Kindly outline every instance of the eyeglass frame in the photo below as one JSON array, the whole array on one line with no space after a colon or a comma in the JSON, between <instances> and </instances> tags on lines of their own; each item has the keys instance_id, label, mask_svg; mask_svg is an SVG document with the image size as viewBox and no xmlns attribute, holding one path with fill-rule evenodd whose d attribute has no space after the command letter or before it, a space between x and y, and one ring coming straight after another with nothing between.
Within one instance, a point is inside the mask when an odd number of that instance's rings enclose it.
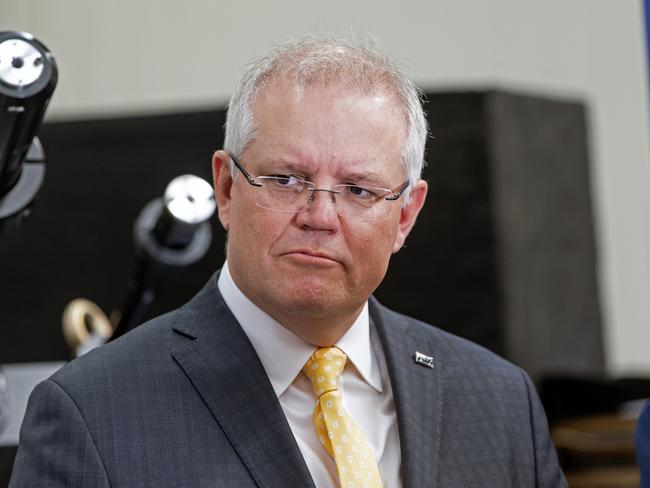
<instances>
[{"instance_id":1,"label":"eyeglass frame","mask_svg":"<svg viewBox=\"0 0 650 488\"><path fill-rule=\"evenodd\" d=\"M256 182L254 177L247 171L239 160L234 154L227 152L228 155L236 167L242 174L250 185L256 187L264 187L261 183ZM399 199L407 188L410 186L410 181L407 179L399 186L397 190L387 189L389 188L370 187L378 190L382 190L393 193L391 195L381 198L388 201L395 201ZM320 188L316 187L316 184L310 181L301 179L301 183L307 183L307 191L310 191L312 196L309 198L313 198L316 192L327 192L332 195L334 204L336 201L335 195L341 193L333 189L339 184L330 189ZM309 188L309 184L313 186L313 188ZM357 185L361 188L364 186ZM358 186L356 185L348 185L351 186Z\"/></svg>"}]
</instances>

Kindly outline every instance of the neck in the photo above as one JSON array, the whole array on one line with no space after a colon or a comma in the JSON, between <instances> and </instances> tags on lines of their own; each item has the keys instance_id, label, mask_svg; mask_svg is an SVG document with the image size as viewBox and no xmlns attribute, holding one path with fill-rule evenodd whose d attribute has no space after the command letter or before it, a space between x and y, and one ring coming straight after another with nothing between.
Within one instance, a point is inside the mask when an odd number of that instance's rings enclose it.
<instances>
[{"instance_id":1,"label":"neck","mask_svg":"<svg viewBox=\"0 0 650 488\"><path fill-rule=\"evenodd\" d=\"M256 304L284 327L306 342L319 347L332 346L353 326L363 309L363 305L351 313L337 315L331 313L321 317L312 314L304 315L295 315L284 313L274 313Z\"/></svg>"}]
</instances>

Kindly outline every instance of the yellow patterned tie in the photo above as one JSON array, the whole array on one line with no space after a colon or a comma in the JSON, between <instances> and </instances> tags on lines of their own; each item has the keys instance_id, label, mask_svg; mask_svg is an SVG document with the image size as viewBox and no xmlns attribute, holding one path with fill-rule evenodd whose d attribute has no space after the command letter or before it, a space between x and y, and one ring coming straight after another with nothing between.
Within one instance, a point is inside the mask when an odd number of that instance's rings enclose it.
<instances>
[{"instance_id":1,"label":"yellow patterned tie","mask_svg":"<svg viewBox=\"0 0 650 488\"><path fill-rule=\"evenodd\" d=\"M361 431L344 408L341 394L338 390L338 380L343 371L347 357L339 348L318 348L308 360L303 370L311 382L318 400L313 415L315 429L320 441L336 463L341 488L381 488L382 484L374 454Z\"/></svg>"}]
</instances>

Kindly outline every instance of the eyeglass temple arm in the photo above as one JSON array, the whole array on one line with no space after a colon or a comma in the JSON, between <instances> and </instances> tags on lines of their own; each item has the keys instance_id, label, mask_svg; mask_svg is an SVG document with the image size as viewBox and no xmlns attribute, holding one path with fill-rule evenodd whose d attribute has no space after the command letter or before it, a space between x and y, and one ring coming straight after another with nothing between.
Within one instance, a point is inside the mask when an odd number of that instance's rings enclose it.
<instances>
[{"instance_id":1,"label":"eyeglass temple arm","mask_svg":"<svg viewBox=\"0 0 650 488\"><path fill-rule=\"evenodd\" d=\"M389 196L384 198L387 200L392 201L393 201L398 199L403 193L410 184L410 183L409 179L402 184L394 195Z\"/></svg>"},{"instance_id":2,"label":"eyeglass temple arm","mask_svg":"<svg viewBox=\"0 0 650 488\"><path fill-rule=\"evenodd\" d=\"M229 157L233 162L235 166L236 166L246 179L250 185L258 187L262 187L262 184L256 182L254 179L242 165L239 161L237 157L230 153L228 153Z\"/></svg>"}]
</instances>

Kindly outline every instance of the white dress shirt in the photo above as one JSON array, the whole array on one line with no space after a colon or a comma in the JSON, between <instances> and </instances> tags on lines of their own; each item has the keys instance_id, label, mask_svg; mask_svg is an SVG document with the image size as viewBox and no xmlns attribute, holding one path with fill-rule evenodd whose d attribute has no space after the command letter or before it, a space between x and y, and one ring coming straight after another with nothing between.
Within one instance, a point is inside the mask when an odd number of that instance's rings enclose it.
<instances>
[{"instance_id":1,"label":"white dress shirt","mask_svg":"<svg viewBox=\"0 0 650 488\"><path fill-rule=\"evenodd\" d=\"M318 440L313 426L312 415L317 401L311 385L302 368L316 347L299 338L251 302L239 289L232 279L226 261L219 276L218 287L225 301L251 342L269 378L312 477L318 488L339 488L336 464ZM400 469L401 455L393 396L383 352L375 328L370 326L367 302L360 315L352 326L336 345L347 354L348 360L339 384L345 406L366 437L374 452L385 488L401 488Z\"/></svg>"}]
</instances>

